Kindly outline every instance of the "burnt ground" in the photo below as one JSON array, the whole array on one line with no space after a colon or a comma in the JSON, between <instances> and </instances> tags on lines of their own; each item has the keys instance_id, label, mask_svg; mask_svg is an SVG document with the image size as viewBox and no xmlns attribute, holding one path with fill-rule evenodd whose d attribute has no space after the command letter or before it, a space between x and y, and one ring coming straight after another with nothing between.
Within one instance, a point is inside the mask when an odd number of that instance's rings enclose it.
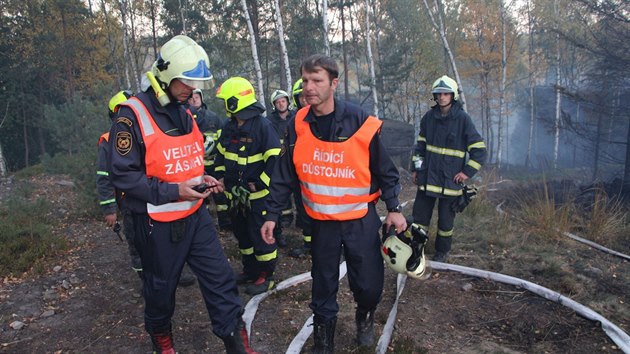
<instances>
[{"instance_id":1,"label":"burnt ground","mask_svg":"<svg viewBox=\"0 0 630 354\"><path fill-rule=\"evenodd\" d=\"M114 233L99 220L68 217L62 229L55 231L67 237L71 245L70 250L46 262L49 266L41 273L30 272L19 277L3 279L0 285L0 353L63 353L67 352L122 353L147 353L151 351L150 341L143 328L143 301L139 293L140 282L129 268L126 244L119 242ZM430 279L423 281L408 279L400 300L397 322L388 352L395 353L585 353L620 352L598 325L577 315L571 310L519 288L454 273L435 271ZM310 281L271 295L261 303L252 328L251 345L261 353L283 353L309 316ZM212 334L206 311L197 285L178 289L175 315L173 319L175 344L179 353L222 353L222 342ZM628 263L608 255L587 251L586 247L570 243L576 250L572 257L586 256L589 264L595 264L604 271L598 278L608 294L616 292L617 307L599 306L595 294L590 301L600 313L628 332ZM336 333L336 348L338 353L373 353L375 348L359 349L354 346L354 309L351 295L345 279L341 283L338 299L341 308ZM287 230L290 247L281 249L277 277L279 281L310 270L309 259L294 259L287 256L290 248L301 243L298 230L291 228ZM385 291L376 315L376 332L379 336L395 298L396 275L387 269ZM474 257L490 257L481 252L472 257L456 241L451 262L474 267ZM240 268L233 235L221 232L220 236L234 269ZM71 187L60 185L51 180L45 180L42 193L48 196L67 195ZM527 280L536 282L538 274L526 270ZM26 325L20 329L14 329L10 325L18 320ZM560 292L549 280L544 285ZM310 338L302 352L310 352ZM406 186L406 196L412 196L414 191ZM250 297L241 292L244 304Z\"/></svg>"}]
</instances>

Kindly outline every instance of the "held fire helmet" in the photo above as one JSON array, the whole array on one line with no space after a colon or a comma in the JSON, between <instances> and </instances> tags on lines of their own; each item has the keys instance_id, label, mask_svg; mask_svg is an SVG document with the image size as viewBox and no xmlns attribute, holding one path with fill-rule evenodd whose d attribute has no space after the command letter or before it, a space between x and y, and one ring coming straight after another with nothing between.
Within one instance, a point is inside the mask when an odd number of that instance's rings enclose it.
<instances>
[{"instance_id":1,"label":"held fire helmet","mask_svg":"<svg viewBox=\"0 0 630 354\"><path fill-rule=\"evenodd\" d=\"M254 89L251 83L247 80L241 77L232 77L225 81L217 90L216 97L221 99L225 102L225 107L228 117L231 117L232 115L257 102Z\"/></svg>"},{"instance_id":2,"label":"held fire helmet","mask_svg":"<svg viewBox=\"0 0 630 354\"><path fill-rule=\"evenodd\" d=\"M212 135L214 133L208 132L204 132L204 155L205 159L209 159L212 154L215 147L215 141Z\"/></svg>"},{"instance_id":3,"label":"held fire helmet","mask_svg":"<svg viewBox=\"0 0 630 354\"><path fill-rule=\"evenodd\" d=\"M457 101L459 97L458 86L456 81L445 75L435 81L432 86L432 93L436 99L435 94L440 93L453 93L453 100Z\"/></svg>"},{"instance_id":4,"label":"held fire helmet","mask_svg":"<svg viewBox=\"0 0 630 354\"><path fill-rule=\"evenodd\" d=\"M188 86L200 89L209 89L212 85L212 75L209 69L209 60L206 51L193 40L185 35L177 35L164 44L161 48L156 61L154 62L151 70L155 77L168 87L173 79L178 79Z\"/></svg>"},{"instance_id":5,"label":"held fire helmet","mask_svg":"<svg viewBox=\"0 0 630 354\"><path fill-rule=\"evenodd\" d=\"M387 225L383 225L383 240L381 249L381 253L388 267L398 273L407 275L417 279L426 279L431 272L424 255L424 251L425 245L428 239L426 231L416 224L412 224L408 229L398 234L397 235L392 226L389 231L386 231Z\"/></svg>"},{"instance_id":6,"label":"held fire helmet","mask_svg":"<svg viewBox=\"0 0 630 354\"><path fill-rule=\"evenodd\" d=\"M303 108L302 107L300 103L299 98L303 90L302 80L300 77L294 84L292 90L293 106L297 107L297 109Z\"/></svg>"},{"instance_id":7,"label":"held fire helmet","mask_svg":"<svg viewBox=\"0 0 630 354\"><path fill-rule=\"evenodd\" d=\"M131 97L132 95L130 91L125 90L121 91L120 91L113 96L108 103L109 115L110 118L113 119L118 109L119 104L125 101Z\"/></svg>"}]
</instances>

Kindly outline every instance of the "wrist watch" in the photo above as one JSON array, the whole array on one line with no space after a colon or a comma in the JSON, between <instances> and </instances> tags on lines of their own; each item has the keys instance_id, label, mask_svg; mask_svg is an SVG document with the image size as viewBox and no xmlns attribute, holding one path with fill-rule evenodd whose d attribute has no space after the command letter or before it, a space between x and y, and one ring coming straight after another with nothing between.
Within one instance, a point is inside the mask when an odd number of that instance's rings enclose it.
<instances>
[{"instance_id":1,"label":"wrist watch","mask_svg":"<svg viewBox=\"0 0 630 354\"><path fill-rule=\"evenodd\" d=\"M399 203L396 207L388 209L387 211L390 213L401 213L402 211L402 205L400 204Z\"/></svg>"}]
</instances>

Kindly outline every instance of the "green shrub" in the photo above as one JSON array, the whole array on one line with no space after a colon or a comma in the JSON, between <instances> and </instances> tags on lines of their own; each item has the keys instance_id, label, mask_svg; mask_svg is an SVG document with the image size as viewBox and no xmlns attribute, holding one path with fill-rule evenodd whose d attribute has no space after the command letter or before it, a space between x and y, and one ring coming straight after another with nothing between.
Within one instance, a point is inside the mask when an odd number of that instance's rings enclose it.
<instances>
[{"instance_id":1,"label":"green shrub","mask_svg":"<svg viewBox=\"0 0 630 354\"><path fill-rule=\"evenodd\" d=\"M16 188L17 192L13 195L0 206L0 245L0 277L18 275L30 269L45 257L53 255L58 251L67 248L64 240L51 234L50 215L51 207L47 201L40 199L33 201L28 201L22 194L25 188Z\"/></svg>"},{"instance_id":2,"label":"green shrub","mask_svg":"<svg viewBox=\"0 0 630 354\"><path fill-rule=\"evenodd\" d=\"M77 207L72 210L80 216L93 216L99 214L96 190L96 154L97 150L96 143L93 149L73 155L63 154L58 154L53 157L48 155L42 156L42 164L46 173L55 174L62 174L70 176L75 184L77 192Z\"/></svg>"}]
</instances>

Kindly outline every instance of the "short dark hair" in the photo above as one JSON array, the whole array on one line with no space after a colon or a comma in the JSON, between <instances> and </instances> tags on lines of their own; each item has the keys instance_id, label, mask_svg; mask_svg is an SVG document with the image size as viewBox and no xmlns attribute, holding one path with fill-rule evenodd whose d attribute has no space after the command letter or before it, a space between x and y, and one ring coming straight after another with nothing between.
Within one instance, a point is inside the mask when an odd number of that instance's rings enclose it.
<instances>
[{"instance_id":1,"label":"short dark hair","mask_svg":"<svg viewBox=\"0 0 630 354\"><path fill-rule=\"evenodd\" d=\"M303 72L307 72L311 73L317 71L315 67L320 67L327 71L329 75L331 81L336 78L338 78L339 72L338 66L335 60L328 56L321 54L315 54L308 57L303 60L300 66L300 74Z\"/></svg>"}]
</instances>

